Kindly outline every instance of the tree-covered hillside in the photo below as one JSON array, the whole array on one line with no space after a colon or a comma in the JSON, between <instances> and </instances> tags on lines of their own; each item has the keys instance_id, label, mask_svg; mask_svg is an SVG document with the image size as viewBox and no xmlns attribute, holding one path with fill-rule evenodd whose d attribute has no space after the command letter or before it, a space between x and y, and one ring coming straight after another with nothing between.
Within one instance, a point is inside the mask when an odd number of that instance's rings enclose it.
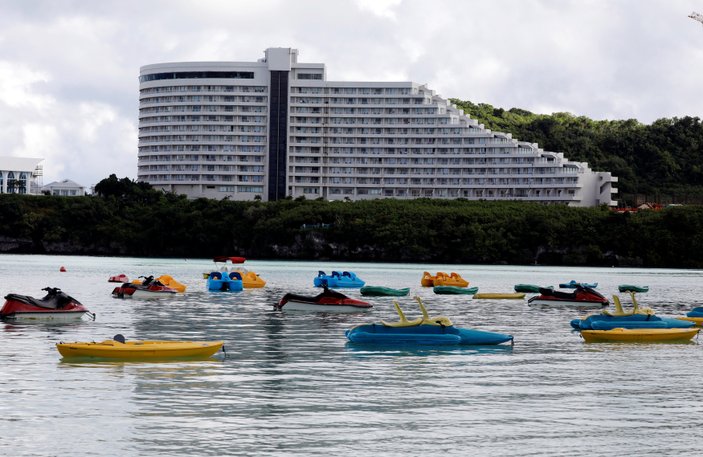
<instances>
[{"instance_id":1,"label":"tree-covered hillside","mask_svg":"<svg viewBox=\"0 0 703 457\"><path fill-rule=\"evenodd\" d=\"M189 199L151 189L150 185L112 176L95 186L99 195L80 197L34 196L11 194L0 195L0 252L113 255L205 258L218 255L238 255L258 259L374 261L426 263L589 265L703 268L703 206L685 206L622 215L605 208L579 208L531 203L417 199L404 201L385 199L354 202L294 200L238 202L226 200Z\"/></svg>"},{"instance_id":2,"label":"tree-covered hillside","mask_svg":"<svg viewBox=\"0 0 703 457\"><path fill-rule=\"evenodd\" d=\"M666 203L703 203L703 124L699 117L662 118L647 126L635 120L596 121L583 116L575 116L568 113L556 113L549 115L540 115L516 108L506 110L486 104L477 104L456 99L452 102L490 129L511 134L518 140L537 143L545 150L564 153L570 160L588 162L591 169L611 172L620 179L616 186L621 193L614 197L627 205L641 203L645 200Z\"/></svg>"}]
</instances>

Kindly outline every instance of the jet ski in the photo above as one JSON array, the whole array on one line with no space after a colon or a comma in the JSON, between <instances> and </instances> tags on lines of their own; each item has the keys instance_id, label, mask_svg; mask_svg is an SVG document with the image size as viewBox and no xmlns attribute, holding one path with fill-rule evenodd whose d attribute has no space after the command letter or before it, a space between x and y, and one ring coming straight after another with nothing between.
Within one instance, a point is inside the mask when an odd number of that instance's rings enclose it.
<instances>
[{"instance_id":1,"label":"jet ski","mask_svg":"<svg viewBox=\"0 0 703 457\"><path fill-rule=\"evenodd\" d=\"M5 296L6 301L0 312L0 318L4 320L33 320L37 319L70 321L79 320L86 314L95 319L95 314L89 312L79 301L63 292L58 288L47 287L41 290L48 292L41 300L30 296L21 295L12 293Z\"/></svg>"},{"instance_id":2,"label":"jet ski","mask_svg":"<svg viewBox=\"0 0 703 457\"><path fill-rule=\"evenodd\" d=\"M605 307L609 305L608 299L598 292L589 287L585 287L577 284L573 292L565 292L554 290L550 288L539 288L539 294L533 297L528 300L528 305L536 305L562 307L597 308Z\"/></svg>"},{"instance_id":3,"label":"jet ski","mask_svg":"<svg viewBox=\"0 0 703 457\"><path fill-rule=\"evenodd\" d=\"M275 308L279 310L315 311L322 312L361 312L370 310L372 305L361 300L351 298L343 294L325 287L322 293L315 296L306 296L288 293L283 296Z\"/></svg>"},{"instance_id":4,"label":"jet ski","mask_svg":"<svg viewBox=\"0 0 703 457\"><path fill-rule=\"evenodd\" d=\"M158 298L174 296L177 292L176 290L166 286L152 276L144 277L145 276L140 276L143 280L141 284L131 283L124 283L120 286L113 289L112 294L113 298Z\"/></svg>"}]
</instances>

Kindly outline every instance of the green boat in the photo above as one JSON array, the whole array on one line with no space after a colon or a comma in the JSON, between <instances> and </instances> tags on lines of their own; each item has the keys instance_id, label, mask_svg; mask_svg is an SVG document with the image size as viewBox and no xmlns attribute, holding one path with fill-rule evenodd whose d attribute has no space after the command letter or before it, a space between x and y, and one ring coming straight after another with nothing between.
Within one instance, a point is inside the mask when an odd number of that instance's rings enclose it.
<instances>
[{"instance_id":1,"label":"green boat","mask_svg":"<svg viewBox=\"0 0 703 457\"><path fill-rule=\"evenodd\" d=\"M552 286L546 287L530 284L517 284L513 287L515 292L524 293L540 293L539 289L544 288L553 288Z\"/></svg>"},{"instance_id":2,"label":"green boat","mask_svg":"<svg viewBox=\"0 0 703 457\"><path fill-rule=\"evenodd\" d=\"M361 295L366 296L404 296L408 295L410 290L409 288L395 289L387 287L379 286L365 286L360 289Z\"/></svg>"},{"instance_id":3,"label":"green boat","mask_svg":"<svg viewBox=\"0 0 703 457\"><path fill-rule=\"evenodd\" d=\"M648 292L649 288L648 286L640 286L625 284L623 284L618 286L618 290L621 292L634 292L643 293Z\"/></svg>"},{"instance_id":4,"label":"green boat","mask_svg":"<svg viewBox=\"0 0 703 457\"><path fill-rule=\"evenodd\" d=\"M465 288L453 286L434 286L432 291L436 294L454 294L473 295L477 293L478 287Z\"/></svg>"}]
</instances>

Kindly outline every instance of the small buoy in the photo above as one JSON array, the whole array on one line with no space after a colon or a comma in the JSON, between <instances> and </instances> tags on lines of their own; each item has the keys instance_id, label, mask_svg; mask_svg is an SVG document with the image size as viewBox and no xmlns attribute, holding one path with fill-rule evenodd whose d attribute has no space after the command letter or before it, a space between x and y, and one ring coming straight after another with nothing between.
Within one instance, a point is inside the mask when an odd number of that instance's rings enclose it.
<instances>
[{"instance_id":1,"label":"small buoy","mask_svg":"<svg viewBox=\"0 0 703 457\"><path fill-rule=\"evenodd\" d=\"M66 268L63 266L61 266L59 270L61 272L66 272Z\"/></svg>"}]
</instances>

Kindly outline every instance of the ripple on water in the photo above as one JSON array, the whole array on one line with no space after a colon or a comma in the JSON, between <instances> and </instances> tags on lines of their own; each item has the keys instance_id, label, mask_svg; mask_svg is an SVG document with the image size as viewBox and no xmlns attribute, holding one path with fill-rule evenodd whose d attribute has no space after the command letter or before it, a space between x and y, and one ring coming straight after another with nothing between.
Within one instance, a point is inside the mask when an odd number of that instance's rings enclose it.
<instances>
[{"instance_id":1,"label":"ripple on water","mask_svg":"<svg viewBox=\"0 0 703 457\"><path fill-rule=\"evenodd\" d=\"M703 386L700 375L701 349L697 341L689 345L647 345L585 344L569 326L569 320L581 314L571 310L530 309L523 301L491 300L438 296L418 285L422 271L458 271L483 291L509 291L515 283L555 284L572 279L601 282L600 289L611 294L621 282L649 285L651 291L640 300L663 314L682 314L698 302L701 272L672 270L582 269L523 267L428 266L363 264L353 265L253 261L250 266L270 283L263 289L229 294L206 292L201 275L212 262L189 260L22 256L0 256L0 286L4 291L38 295L45 285L59 286L76 297L98 316L96 321L71 324L2 324L0 385L5 393L0 408L0 444L7 455L94 455L98 456L189 455L424 455L428 454L525 456L560 455L701 455L698 432L703 424L703 408L697 400ZM398 299L409 318L419 314L412 295L421 295L431 314L449 315L455 324L514 334L515 346L484 348L424 348L359 346L345 341L344 330L359 323L396 319L391 298L370 299L375 307L370 313L345 315L317 314L274 311L273 306L286 291L313 295L312 278L319 269L352 269L371 284L413 288L411 296ZM131 339L224 339L227 358L159 363L61 361L54 346L57 341L103 340L119 332ZM169 301L111 299L107 276L115 274L171 274L189 287L188 293ZM66 265L69 273L58 273L58 265ZM35 277L43 277L46 284L36 285ZM27 430L42 429L40 436Z\"/></svg>"}]
</instances>

